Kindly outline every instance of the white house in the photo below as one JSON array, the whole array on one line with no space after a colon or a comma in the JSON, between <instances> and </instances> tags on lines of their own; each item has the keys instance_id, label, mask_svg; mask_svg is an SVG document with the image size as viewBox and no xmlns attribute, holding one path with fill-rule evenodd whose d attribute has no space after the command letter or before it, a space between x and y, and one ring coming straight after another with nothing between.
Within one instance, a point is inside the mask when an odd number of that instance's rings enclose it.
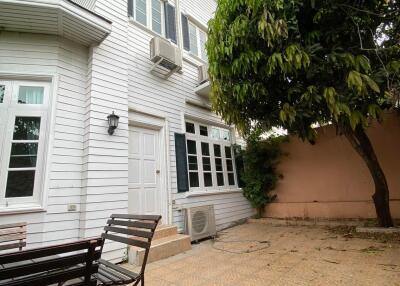
<instances>
[{"instance_id":1,"label":"white house","mask_svg":"<svg viewBox=\"0 0 400 286\"><path fill-rule=\"evenodd\" d=\"M0 0L0 224L26 221L28 225L28 247L64 242L99 235L110 213L162 214L164 224L176 225L183 232L184 217L183 210L194 206L213 205L218 230L253 215L253 210L242 194L238 185L231 145L235 142L235 132L210 111L208 99L209 85L207 81L199 85L199 67L206 64L205 44L207 37L207 23L216 7L215 0L77 0ZM150 42L155 37L161 37L161 42L177 52L177 65L166 70L150 60ZM109 127L107 117L113 112L119 116L119 125L111 136L107 132ZM122 257L121 247L110 244L107 248L109 257L117 259ZM156 72L172 70L165 79Z\"/></svg>"}]
</instances>

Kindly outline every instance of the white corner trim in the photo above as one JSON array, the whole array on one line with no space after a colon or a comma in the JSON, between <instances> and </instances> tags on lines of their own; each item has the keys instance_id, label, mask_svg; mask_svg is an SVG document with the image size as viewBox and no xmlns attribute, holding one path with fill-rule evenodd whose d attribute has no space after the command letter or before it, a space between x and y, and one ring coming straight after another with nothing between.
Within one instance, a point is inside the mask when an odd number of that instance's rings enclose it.
<instances>
[{"instance_id":1,"label":"white corner trim","mask_svg":"<svg viewBox=\"0 0 400 286\"><path fill-rule=\"evenodd\" d=\"M241 193L244 191L240 188L236 188L234 189L215 190L205 191L190 191L185 193L185 198L198 197L202 196L221 195L236 193Z\"/></svg>"}]
</instances>

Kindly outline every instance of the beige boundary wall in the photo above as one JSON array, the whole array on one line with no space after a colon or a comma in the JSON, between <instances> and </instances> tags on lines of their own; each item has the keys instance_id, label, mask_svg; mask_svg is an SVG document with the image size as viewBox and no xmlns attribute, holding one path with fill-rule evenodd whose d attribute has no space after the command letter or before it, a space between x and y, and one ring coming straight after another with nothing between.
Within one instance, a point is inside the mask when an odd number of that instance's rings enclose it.
<instances>
[{"instance_id":1,"label":"beige boundary wall","mask_svg":"<svg viewBox=\"0 0 400 286\"><path fill-rule=\"evenodd\" d=\"M278 200L266 207L264 216L279 218L295 217L306 218L376 218L374 206L371 197L374 192L373 182L368 170L361 158L352 148L345 137L336 135L335 129L331 126L318 129L319 137L315 146L294 137L290 137L290 142L284 144L283 148L289 155L283 158L279 168L284 177L280 182L277 188ZM375 124L367 131L372 142L389 184L392 214L394 218L400 218L400 118L393 113L387 115L383 125Z\"/></svg>"}]
</instances>

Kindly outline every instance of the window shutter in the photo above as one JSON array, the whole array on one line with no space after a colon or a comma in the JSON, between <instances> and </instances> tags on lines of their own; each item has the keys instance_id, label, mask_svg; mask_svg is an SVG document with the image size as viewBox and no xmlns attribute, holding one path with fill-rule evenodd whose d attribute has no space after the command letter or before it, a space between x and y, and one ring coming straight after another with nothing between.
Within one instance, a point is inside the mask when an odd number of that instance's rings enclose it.
<instances>
[{"instance_id":1,"label":"window shutter","mask_svg":"<svg viewBox=\"0 0 400 286\"><path fill-rule=\"evenodd\" d=\"M182 26L183 42L183 46L185 50L190 51L190 46L189 29L189 25L187 16L186 16L182 14L181 18Z\"/></svg>"},{"instance_id":2,"label":"window shutter","mask_svg":"<svg viewBox=\"0 0 400 286\"><path fill-rule=\"evenodd\" d=\"M236 168L236 172L238 183L238 187L243 188L245 185L244 181L242 179L241 174L243 174L244 170L244 165L243 154L241 148L242 147L238 145L234 145L233 147L235 160Z\"/></svg>"},{"instance_id":3,"label":"window shutter","mask_svg":"<svg viewBox=\"0 0 400 286\"><path fill-rule=\"evenodd\" d=\"M165 24L166 38L169 39L176 44L177 42L176 23L175 7L171 5L167 2L166 1L164 5L165 15Z\"/></svg>"},{"instance_id":4,"label":"window shutter","mask_svg":"<svg viewBox=\"0 0 400 286\"><path fill-rule=\"evenodd\" d=\"M133 16L133 1L135 0L128 0L128 16L134 17Z\"/></svg>"},{"instance_id":5,"label":"window shutter","mask_svg":"<svg viewBox=\"0 0 400 286\"><path fill-rule=\"evenodd\" d=\"M177 180L177 184L178 192L185 192L189 190L188 173L187 161L186 138L185 134L183 134L175 133L175 148L176 158Z\"/></svg>"}]
</instances>

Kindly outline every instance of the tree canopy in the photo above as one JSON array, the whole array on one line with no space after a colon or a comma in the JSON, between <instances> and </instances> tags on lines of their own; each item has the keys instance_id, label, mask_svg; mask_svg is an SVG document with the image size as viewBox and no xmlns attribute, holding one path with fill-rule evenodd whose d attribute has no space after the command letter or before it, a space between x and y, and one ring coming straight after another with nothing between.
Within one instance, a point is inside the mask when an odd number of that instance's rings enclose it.
<instances>
[{"instance_id":1,"label":"tree canopy","mask_svg":"<svg viewBox=\"0 0 400 286\"><path fill-rule=\"evenodd\" d=\"M382 226L392 226L393 222L390 213L388 184L371 143L365 131L372 119L382 120L382 111L399 106L400 58L400 5L398 0L219 0L214 19L209 22L209 36L207 46L212 93L211 97L214 110L229 123L233 123L244 133L250 133L254 130L268 130L272 127L281 127L305 140L314 142L317 134L315 127L325 124L334 124L340 134L344 134L354 148L363 159L370 171L375 185L374 201L379 221Z\"/></svg>"},{"instance_id":2,"label":"tree canopy","mask_svg":"<svg viewBox=\"0 0 400 286\"><path fill-rule=\"evenodd\" d=\"M212 84L212 98L214 109L227 121L235 124L243 131L249 131L253 127L268 129L272 126L281 126L305 139L314 140L315 136L314 124L335 123L338 127L355 129L357 125L368 126L368 118L380 118L383 110L393 106L399 79L400 65L400 14L398 4L394 1L359 1L337 0L316 1L282 0L219 0L215 18L211 21L207 48L210 66L209 71Z\"/></svg>"}]
</instances>

